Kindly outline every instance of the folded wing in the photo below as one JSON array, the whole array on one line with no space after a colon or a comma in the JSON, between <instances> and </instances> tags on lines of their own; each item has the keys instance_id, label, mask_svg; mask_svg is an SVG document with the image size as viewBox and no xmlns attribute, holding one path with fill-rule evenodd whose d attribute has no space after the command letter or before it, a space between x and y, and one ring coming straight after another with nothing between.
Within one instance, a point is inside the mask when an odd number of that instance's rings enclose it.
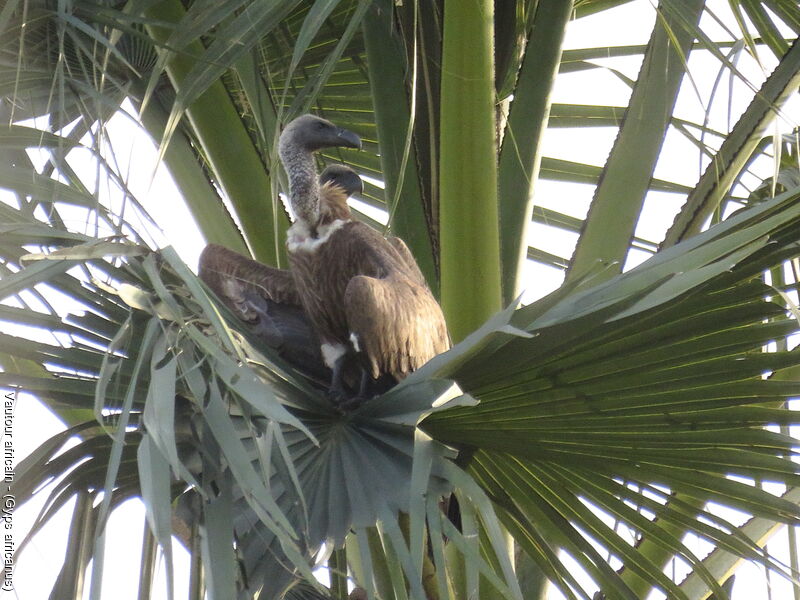
<instances>
[{"instance_id":1,"label":"folded wing","mask_svg":"<svg viewBox=\"0 0 800 600\"><path fill-rule=\"evenodd\" d=\"M247 325L249 332L265 345L273 349L295 368L316 379L324 381L328 376L320 351L319 339L302 308L292 275L289 271L267 266L219 245L210 244L201 252L198 275L234 314Z\"/></svg>"}]
</instances>

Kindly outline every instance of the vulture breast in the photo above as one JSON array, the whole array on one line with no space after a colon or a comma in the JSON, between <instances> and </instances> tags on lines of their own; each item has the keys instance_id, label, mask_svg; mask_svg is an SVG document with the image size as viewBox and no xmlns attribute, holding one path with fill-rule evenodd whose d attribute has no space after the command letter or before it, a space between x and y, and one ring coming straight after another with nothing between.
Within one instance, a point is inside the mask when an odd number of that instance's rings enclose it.
<instances>
[{"instance_id":1,"label":"vulture breast","mask_svg":"<svg viewBox=\"0 0 800 600\"><path fill-rule=\"evenodd\" d=\"M366 356L373 379L388 373L400 380L436 355L450 348L443 315L406 247L399 240L391 242L365 224L353 220L339 223L326 235L325 243L290 245L290 261L298 292L307 313L323 343L350 344Z\"/></svg>"}]
</instances>

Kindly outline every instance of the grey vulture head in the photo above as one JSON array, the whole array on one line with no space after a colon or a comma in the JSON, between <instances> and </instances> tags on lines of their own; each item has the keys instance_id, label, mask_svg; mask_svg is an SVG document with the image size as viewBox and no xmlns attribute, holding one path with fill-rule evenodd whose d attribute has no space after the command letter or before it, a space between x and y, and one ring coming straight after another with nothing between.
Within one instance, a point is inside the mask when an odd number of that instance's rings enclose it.
<instances>
[{"instance_id":1,"label":"grey vulture head","mask_svg":"<svg viewBox=\"0 0 800 600\"><path fill-rule=\"evenodd\" d=\"M309 153L328 147L344 147L361 149L361 140L355 133L337 126L325 119L309 114L305 114L291 121L284 129L280 137L279 147L281 151L286 146L291 146L302 149Z\"/></svg>"}]
</instances>

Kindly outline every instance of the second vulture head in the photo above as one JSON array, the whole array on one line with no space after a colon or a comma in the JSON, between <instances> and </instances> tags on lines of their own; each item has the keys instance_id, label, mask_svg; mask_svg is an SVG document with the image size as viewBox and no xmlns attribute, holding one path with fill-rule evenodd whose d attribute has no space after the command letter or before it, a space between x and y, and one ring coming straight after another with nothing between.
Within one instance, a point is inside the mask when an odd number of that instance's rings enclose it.
<instances>
[{"instance_id":1,"label":"second vulture head","mask_svg":"<svg viewBox=\"0 0 800 600\"><path fill-rule=\"evenodd\" d=\"M320 185L324 185L327 183L335 185L343 189L348 197L352 196L357 193L359 194L363 193L363 183L361 177L351 168L345 165L339 164L332 164L324 169L319 178Z\"/></svg>"}]
</instances>

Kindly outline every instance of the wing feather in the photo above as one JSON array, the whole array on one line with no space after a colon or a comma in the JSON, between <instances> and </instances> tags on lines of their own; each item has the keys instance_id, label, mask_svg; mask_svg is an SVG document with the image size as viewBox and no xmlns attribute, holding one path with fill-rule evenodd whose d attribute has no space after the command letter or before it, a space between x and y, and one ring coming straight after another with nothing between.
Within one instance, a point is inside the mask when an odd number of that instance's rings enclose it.
<instances>
[{"instance_id":1,"label":"wing feather","mask_svg":"<svg viewBox=\"0 0 800 600\"><path fill-rule=\"evenodd\" d=\"M421 287L418 282L401 274L393 274L385 278L375 278L367 276L355 276L348 284L345 296L345 309L349 328L357 338L362 351L366 357L373 378L377 378L383 373L388 373L399 380L420 367L434 356L450 348L443 315L440 308L427 289Z\"/></svg>"},{"instance_id":2,"label":"wing feather","mask_svg":"<svg viewBox=\"0 0 800 600\"><path fill-rule=\"evenodd\" d=\"M267 266L221 246L210 243L201 253L198 272L199 276L237 317L248 325L249 331L264 344L274 349L288 362L308 375L321 380L326 377L326 370L321 356L319 339L302 307L291 272Z\"/></svg>"},{"instance_id":3,"label":"wing feather","mask_svg":"<svg viewBox=\"0 0 800 600\"><path fill-rule=\"evenodd\" d=\"M222 299L228 299L231 287L230 282L234 282L243 290L279 303L300 306L300 301L292 275L289 271L267 266L220 245L208 244L200 256L198 273L201 279Z\"/></svg>"},{"instance_id":4,"label":"wing feather","mask_svg":"<svg viewBox=\"0 0 800 600\"><path fill-rule=\"evenodd\" d=\"M323 342L348 345L353 334L374 380L386 375L400 380L438 354L449 348L449 339L441 309L428 288L410 252L403 242L396 238L387 239L366 224L356 221L348 221L331 232L324 242L310 248L299 248L289 254L292 268L305 310Z\"/></svg>"}]
</instances>

